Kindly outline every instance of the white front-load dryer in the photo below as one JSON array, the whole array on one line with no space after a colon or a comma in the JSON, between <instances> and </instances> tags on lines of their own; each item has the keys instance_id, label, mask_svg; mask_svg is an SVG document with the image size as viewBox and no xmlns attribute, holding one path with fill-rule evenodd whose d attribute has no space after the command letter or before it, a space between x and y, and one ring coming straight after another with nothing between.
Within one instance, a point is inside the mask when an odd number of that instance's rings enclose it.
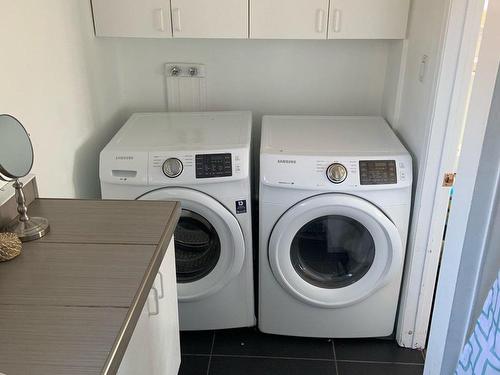
<instances>
[{"instance_id":1,"label":"white front-load dryer","mask_svg":"<svg viewBox=\"0 0 500 375\"><path fill-rule=\"evenodd\" d=\"M391 335L394 327L402 274L411 200L412 168L410 156L383 119L375 117L304 117L266 116L263 120L261 152L259 251L259 327L263 332L287 335L317 337L379 337Z\"/></svg>"},{"instance_id":2,"label":"white front-load dryer","mask_svg":"<svg viewBox=\"0 0 500 375\"><path fill-rule=\"evenodd\" d=\"M204 113L144 113L134 114L103 150L100 159L100 176L103 199L173 200L181 202L182 212L174 234L180 330L197 330L220 329L255 326L253 278L252 235L251 229L250 158L251 112L208 112Z\"/></svg>"}]
</instances>

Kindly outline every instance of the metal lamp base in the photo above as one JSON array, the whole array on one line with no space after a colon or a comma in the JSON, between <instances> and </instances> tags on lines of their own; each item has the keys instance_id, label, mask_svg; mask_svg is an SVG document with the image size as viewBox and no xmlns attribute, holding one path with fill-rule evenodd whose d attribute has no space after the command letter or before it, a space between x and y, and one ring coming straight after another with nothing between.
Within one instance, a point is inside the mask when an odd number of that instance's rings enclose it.
<instances>
[{"instance_id":1,"label":"metal lamp base","mask_svg":"<svg viewBox=\"0 0 500 375\"><path fill-rule=\"evenodd\" d=\"M30 217L28 221L20 221L17 219L6 228L8 231L16 234L22 242L26 242L38 239L42 237L50 231L50 226L48 220L44 218L40 217Z\"/></svg>"}]
</instances>

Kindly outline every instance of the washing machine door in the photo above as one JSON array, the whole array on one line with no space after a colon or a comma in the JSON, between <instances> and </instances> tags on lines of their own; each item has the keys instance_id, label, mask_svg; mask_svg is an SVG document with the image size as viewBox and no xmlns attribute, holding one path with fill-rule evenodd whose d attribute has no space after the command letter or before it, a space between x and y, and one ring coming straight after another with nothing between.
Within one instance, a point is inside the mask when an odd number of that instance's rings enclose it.
<instances>
[{"instance_id":1,"label":"washing machine door","mask_svg":"<svg viewBox=\"0 0 500 375\"><path fill-rule=\"evenodd\" d=\"M328 308L347 306L365 299L397 276L403 265L403 250L401 237L394 223L379 209L367 201L355 196L334 193L318 195L305 200L292 207L279 219L272 231L269 243L268 254L272 272L283 288L296 298L311 305Z\"/></svg>"},{"instance_id":2,"label":"washing machine door","mask_svg":"<svg viewBox=\"0 0 500 375\"><path fill-rule=\"evenodd\" d=\"M147 193L137 199L144 200L169 200L180 201L182 210L180 218L174 234L178 299L185 302L198 300L214 294L221 289L241 271L245 256L245 245L243 233L237 220L231 212L218 201L206 194L189 188L163 188Z\"/></svg>"}]
</instances>

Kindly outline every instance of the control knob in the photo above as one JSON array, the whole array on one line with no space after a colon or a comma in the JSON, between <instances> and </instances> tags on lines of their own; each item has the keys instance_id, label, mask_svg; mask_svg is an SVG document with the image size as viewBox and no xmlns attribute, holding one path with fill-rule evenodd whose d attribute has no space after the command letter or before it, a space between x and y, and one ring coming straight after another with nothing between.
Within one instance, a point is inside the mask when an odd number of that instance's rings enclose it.
<instances>
[{"instance_id":1,"label":"control knob","mask_svg":"<svg viewBox=\"0 0 500 375\"><path fill-rule=\"evenodd\" d=\"M333 183L338 184L344 182L347 177L348 172L345 166L339 163L332 163L328 168L326 174L328 179Z\"/></svg>"},{"instance_id":2,"label":"control knob","mask_svg":"<svg viewBox=\"0 0 500 375\"><path fill-rule=\"evenodd\" d=\"M170 178L175 178L179 176L182 173L183 169L183 165L181 161L177 158L169 158L163 163L163 167L162 168L165 175Z\"/></svg>"}]
</instances>

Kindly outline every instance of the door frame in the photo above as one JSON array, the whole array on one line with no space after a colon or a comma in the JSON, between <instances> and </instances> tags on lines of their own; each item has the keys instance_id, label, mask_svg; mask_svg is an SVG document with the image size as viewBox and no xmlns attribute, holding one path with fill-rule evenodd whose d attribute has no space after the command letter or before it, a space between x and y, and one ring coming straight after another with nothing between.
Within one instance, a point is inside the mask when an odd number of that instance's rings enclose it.
<instances>
[{"instance_id":1,"label":"door frame","mask_svg":"<svg viewBox=\"0 0 500 375\"><path fill-rule=\"evenodd\" d=\"M494 209L497 186L487 193L491 195L480 216L475 216L472 205L475 192L485 191L485 186L479 183L496 183L498 176L488 176L492 179L478 180L483 147L487 127L489 125L493 97L500 78L500 52L498 48L500 44L500 2L490 0L478 62L476 76L473 84L470 105L466 120L463 147L459 162L455 196L455 203L451 208L448 229L449 235L444 247L429 340L429 349L424 374L452 373L455 369L458 357L464 345L472 318L472 313L481 271L488 225L486 224L484 233L475 233L474 247L472 252L470 246L464 246L467 239L469 224L477 225L482 220L489 220Z\"/></svg>"},{"instance_id":2,"label":"door frame","mask_svg":"<svg viewBox=\"0 0 500 375\"><path fill-rule=\"evenodd\" d=\"M454 172L463 126L463 119L472 78L472 71L480 30L484 1L460 0L448 1L442 28L439 59L440 60L430 112L429 129L426 139L426 155L416 191L416 202L424 202L414 209L412 223L413 233L410 233L405 281L402 289L396 336L399 345L410 348L425 348L427 339L442 245L442 241L448 208L450 187L443 187L444 172ZM475 149L478 154L481 149Z\"/></svg>"}]
</instances>

